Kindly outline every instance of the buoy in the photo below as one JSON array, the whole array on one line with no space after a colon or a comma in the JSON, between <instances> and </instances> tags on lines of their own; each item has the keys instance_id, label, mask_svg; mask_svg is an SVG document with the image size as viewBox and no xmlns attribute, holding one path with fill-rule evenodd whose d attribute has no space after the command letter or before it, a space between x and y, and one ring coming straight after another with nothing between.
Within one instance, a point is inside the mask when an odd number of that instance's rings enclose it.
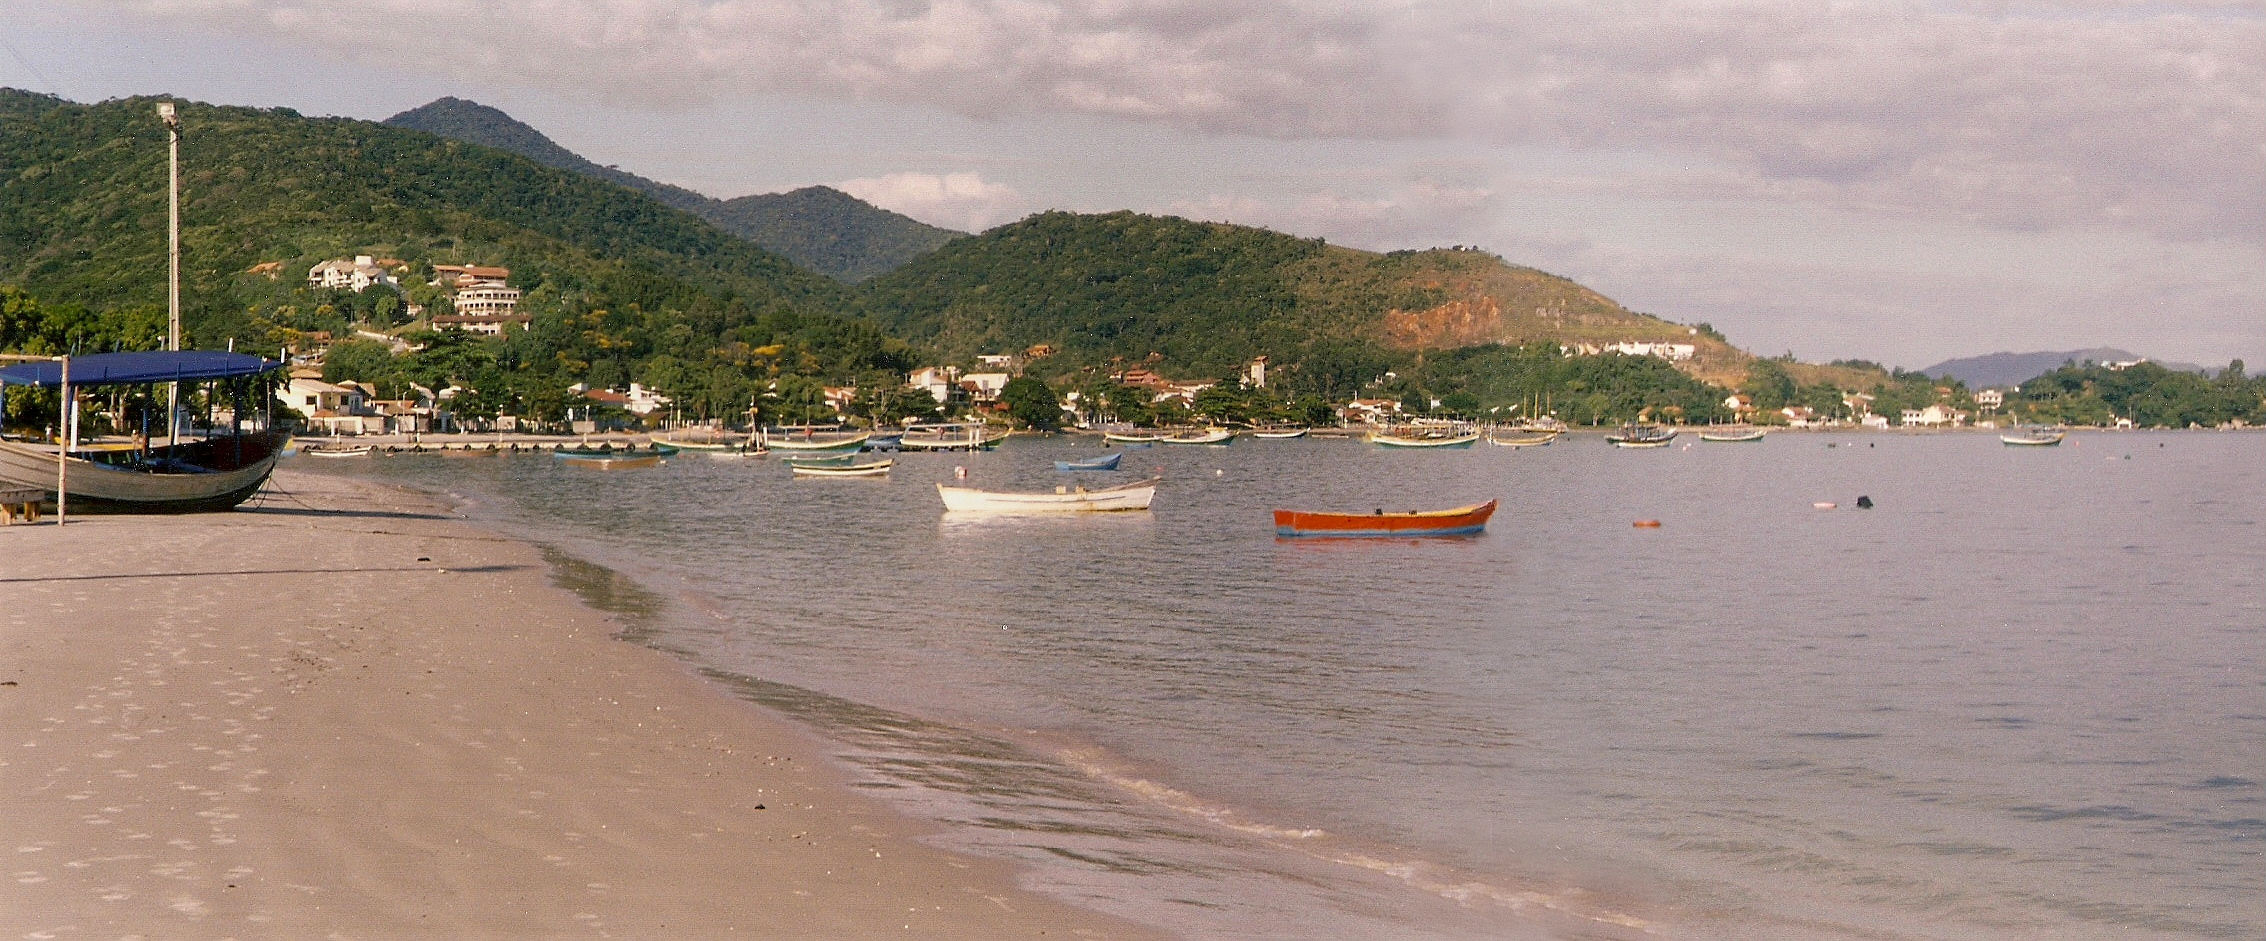
<instances>
[{"instance_id":1,"label":"buoy","mask_svg":"<svg viewBox=\"0 0 2266 941\"><path fill-rule=\"evenodd\" d=\"M1856 507L1864 509L1871 509L1874 505L1868 495L1861 495L1857 498Z\"/></svg>"},{"instance_id":2,"label":"buoy","mask_svg":"<svg viewBox=\"0 0 2266 941\"><path fill-rule=\"evenodd\" d=\"M1215 477L1224 476L1224 470L1220 469L1215 469Z\"/></svg>"},{"instance_id":3,"label":"buoy","mask_svg":"<svg viewBox=\"0 0 2266 941\"><path fill-rule=\"evenodd\" d=\"M1659 520L1653 519L1635 520L1632 525L1636 528L1660 528L1662 524Z\"/></svg>"},{"instance_id":4,"label":"buoy","mask_svg":"<svg viewBox=\"0 0 2266 941\"><path fill-rule=\"evenodd\" d=\"M1814 502L1813 507L1817 509L1827 510L1836 508L1838 504L1831 502Z\"/></svg>"},{"instance_id":5,"label":"buoy","mask_svg":"<svg viewBox=\"0 0 2266 941\"><path fill-rule=\"evenodd\" d=\"M955 479L965 480L967 476L967 469L963 466L955 466L954 471Z\"/></svg>"}]
</instances>

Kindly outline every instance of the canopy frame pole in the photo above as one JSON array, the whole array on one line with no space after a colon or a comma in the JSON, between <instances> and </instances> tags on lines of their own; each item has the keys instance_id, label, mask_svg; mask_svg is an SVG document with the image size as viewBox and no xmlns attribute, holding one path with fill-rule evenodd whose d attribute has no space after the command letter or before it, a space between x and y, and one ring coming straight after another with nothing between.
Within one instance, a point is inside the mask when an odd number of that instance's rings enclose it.
<instances>
[{"instance_id":1,"label":"canopy frame pole","mask_svg":"<svg viewBox=\"0 0 2266 941\"><path fill-rule=\"evenodd\" d=\"M60 362L61 379L60 384L62 418L66 424L64 439L58 442L56 502L56 523L59 528L67 521L67 472L70 448L63 442L75 438L75 427L73 401L74 396L70 380L70 357L66 355L57 358Z\"/></svg>"}]
</instances>

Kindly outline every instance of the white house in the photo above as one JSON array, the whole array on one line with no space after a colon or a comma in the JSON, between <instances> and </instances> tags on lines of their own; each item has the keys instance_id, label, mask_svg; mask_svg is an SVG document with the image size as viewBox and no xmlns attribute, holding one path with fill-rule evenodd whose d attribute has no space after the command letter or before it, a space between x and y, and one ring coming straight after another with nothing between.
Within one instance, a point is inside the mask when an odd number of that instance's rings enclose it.
<instances>
[{"instance_id":1,"label":"white house","mask_svg":"<svg viewBox=\"0 0 2266 941\"><path fill-rule=\"evenodd\" d=\"M969 392L973 401L980 403L996 401L1005 385L1012 378L1008 373L998 372L996 373L972 373L962 376L960 385Z\"/></svg>"},{"instance_id":2,"label":"white house","mask_svg":"<svg viewBox=\"0 0 2266 941\"><path fill-rule=\"evenodd\" d=\"M395 287L395 279L369 255L357 255L351 261L339 259L322 262L312 267L307 275L310 285L323 288L348 288L357 294L374 284Z\"/></svg>"},{"instance_id":3,"label":"white house","mask_svg":"<svg viewBox=\"0 0 2266 941\"><path fill-rule=\"evenodd\" d=\"M1987 410L1995 410L2004 406L2004 391L1999 389L1984 389L1974 393L1973 398L1977 406Z\"/></svg>"},{"instance_id":4,"label":"white house","mask_svg":"<svg viewBox=\"0 0 2266 941\"><path fill-rule=\"evenodd\" d=\"M924 367L911 373L908 378L908 385L929 392L939 405L947 404L954 390L958 389L959 371L954 367Z\"/></svg>"}]
</instances>

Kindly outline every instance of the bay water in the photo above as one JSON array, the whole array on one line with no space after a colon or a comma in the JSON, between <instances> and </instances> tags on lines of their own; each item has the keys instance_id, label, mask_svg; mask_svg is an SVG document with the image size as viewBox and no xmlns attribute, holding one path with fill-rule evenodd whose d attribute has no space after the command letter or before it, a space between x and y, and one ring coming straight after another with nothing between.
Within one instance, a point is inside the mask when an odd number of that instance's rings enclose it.
<instances>
[{"instance_id":1,"label":"bay water","mask_svg":"<svg viewBox=\"0 0 2266 941\"><path fill-rule=\"evenodd\" d=\"M2007 448L1989 434L1776 433L1760 442L1623 452L1582 434L1543 447L1405 453L1321 438L1128 450L1120 473L1078 475L1088 485L1163 476L1152 512L1079 518L961 520L943 514L935 483L1043 490L1075 481L1050 462L1102 453L1093 438L1014 439L994 453L901 455L887 479L796 480L776 460L682 456L657 469L599 473L540 456L416 455L295 465L457 494L484 523L556 548L583 584L634 599L636 635L818 735L864 787L939 826L939 845L1020 863L1033 887L1194 938L2257 939L2266 931L2266 434L2079 432L2058 448ZM1309 542L1274 537L1269 509L1440 509L1500 499L1487 533L1466 539Z\"/></svg>"}]
</instances>

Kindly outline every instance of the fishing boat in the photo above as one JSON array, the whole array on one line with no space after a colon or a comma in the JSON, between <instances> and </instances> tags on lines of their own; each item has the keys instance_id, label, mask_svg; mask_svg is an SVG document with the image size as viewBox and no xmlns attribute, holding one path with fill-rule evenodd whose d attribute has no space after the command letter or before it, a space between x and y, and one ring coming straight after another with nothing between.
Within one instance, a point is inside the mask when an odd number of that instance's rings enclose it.
<instances>
[{"instance_id":1,"label":"fishing boat","mask_svg":"<svg viewBox=\"0 0 2266 941\"><path fill-rule=\"evenodd\" d=\"M1491 444L1499 446L1517 448L1548 445L1558 437L1558 432L1544 432L1512 438L1488 437L1487 441Z\"/></svg>"},{"instance_id":2,"label":"fishing boat","mask_svg":"<svg viewBox=\"0 0 2266 941\"><path fill-rule=\"evenodd\" d=\"M1369 514L1275 510L1273 516L1277 535L1284 537L1424 537L1469 535L1481 532L1498 505L1491 499L1486 503L1433 511L1397 512L1374 511Z\"/></svg>"},{"instance_id":3,"label":"fishing boat","mask_svg":"<svg viewBox=\"0 0 2266 941\"><path fill-rule=\"evenodd\" d=\"M586 441L576 447L560 446L552 452L554 457L562 459L612 459L645 456L668 457L678 452L672 448L657 447L642 449L630 443L617 448L612 442L606 442L593 446Z\"/></svg>"},{"instance_id":4,"label":"fishing boat","mask_svg":"<svg viewBox=\"0 0 2266 941\"><path fill-rule=\"evenodd\" d=\"M1226 446L1234 444L1234 431L1217 427L1211 428L1185 430L1158 439L1162 444L1177 445L1195 445Z\"/></svg>"},{"instance_id":5,"label":"fishing boat","mask_svg":"<svg viewBox=\"0 0 2266 941\"><path fill-rule=\"evenodd\" d=\"M2055 446L2062 442L2067 433L2063 430L2047 427L2031 427L2017 429L2010 433L1998 436L2003 443L2010 446Z\"/></svg>"},{"instance_id":6,"label":"fishing boat","mask_svg":"<svg viewBox=\"0 0 2266 941\"><path fill-rule=\"evenodd\" d=\"M1768 432L1765 428L1733 425L1708 428L1699 433L1700 440L1708 442L1750 442L1762 440Z\"/></svg>"},{"instance_id":7,"label":"fishing boat","mask_svg":"<svg viewBox=\"0 0 2266 941\"><path fill-rule=\"evenodd\" d=\"M298 449L298 453L305 456L327 458L348 458L369 456L375 452L375 447L370 445L352 445L320 444L303 446Z\"/></svg>"},{"instance_id":8,"label":"fishing boat","mask_svg":"<svg viewBox=\"0 0 2266 941\"><path fill-rule=\"evenodd\" d=\"M902 432L875 432L864 442L863 449L869 451L877 451L890 452L901 450Z\"/></svg>"},{"instance_id":9,"label":"fishing boat","mask_svg":"<svg viewBox=\"0 0 2266 941\"><path fill-rule=\"evenodd\" d=\"M1054 462L1055 469L1059 472L1090 471L1115 471L1123 457L1123 452L1114 452L1096 457L1068 461L1058 460Z\"/></svg>"},{"instance_id":10,"label":"fishing boat","mask_svg":"<svg viewBox=\"0 0 2266 941\"><path fill-rule=\"evenodd\" d=\"M590 453L570 454L563 458L563 463L569 466L601 470L643 469L658 466L664 463L664 456L650 452L638 453L623 451L611 455Z\"/></svg>"},{"instance_id":11,"label":"fishing boat","mask_svg":"<svg viewBox=\"0 0 2266 941\"><path fill-rule=\"evenodd\" d=\"M987 450L995 447L1005 436L1005 431L995 431L980 423L940 423L907 426L900 437L899 448L905 451L936 451Z\"/></svg>"},{"instance_id":12,"label":"fishing boat","mask_svg":"<svg viewBox=\"0 0 2266 941\"><path fill-rule=\"evenodd\" d=\"M655 435L649 439L655 446L706 454L731 454L744 453L749 450L753 435L742 438L736 435L726 436L719 433L705 433L697 436L686 434L665 436Z\"/></svg>"},{"instance_id":13,"label":"fishing boat","mask_svg":"<svg viewBox=\"0 0 2266 941\"><path fill-rule=\"evenodd\" d=\"M780 461L793 465L834 466L844 466L853 463L860 452L854 448L841 450L820 452L804 451L777 452L776 455Z\"/></svg>"},{"instance_id":14,"label":"fishing boat","mask_svg":"<svg viewBox=\"0 0 2266 941\"><path fill-rule=\"evenodd\" d=\"M1445 427L1422 426L1411 428L1390 428L1371 433L1370 442L1380 447L1406 449L1467 449L1480 439L1481 433L1476 429Z\"/></svg>"},{"instance_id":15,"label":"fishing boat","mask_svg":"<svg viewBox=\"0 0 2266 941\"><path fill-rule=\"evenodd\" d=\"M1676 429L1666 428L1655 424L1631 422L1623 425L1619 430L1606 436L1606 440L1614 446L1624 448L1659 448L1668 446L1678 433Z\"/></svg>"},{"instance_id":16,"label":"fishing boat","mask_svg":"<svg viewBox=\"0 0 2266 941\"><path fill-rule=\"evenodd\" d=\"M836 428L790 427L779 429L776 434L766 430L760 434L760 441L768 449L781 452L800 451L837 451L846 449L857 450L871 437L871 432L843 431Z\"/></svg>"},{"instance_id":17,"label":"fishing boat","mask_svg":"<svg viewBox=\"0 0 2266 941\"><path fill-rule=\"evenodd\" d=\"M230 509L254 494L267 479L290 439L286 432L225 433L201 440L148 448L80 449L73 420L60 446L0 440L0 490L33 490L72 509L95 508L128 512L192 512ZM281 368L283 364L252 355L217 351L161 351L97 354L57 361L25 361L0 369L0 404L8 386L64 389L76 413L76 390L91 386L154 385L263 376Z\"/></svg>"},{"instance_id":18,"label":"fishing boat","mask_svg":"<svg viewBox=\"0 0 2266 941\"><path fill-rule=\"evenodd\" d=\"M1310 431L1306 428L1300 427L1298 428L1262 428L1252 432L1253 438L1272 440L1282 440L1304 438Z\"/></svg>"},{"instance_id":19,"label":"fishing boat","mask_svg":"<svg viewBox=\"0 0 2266 941\"><path fill-rule=\"evenodd\" d=\"M798 462L790 464L792 475L799 478L848 478L886 476L895 461L888 459L877 461L863 464L844 464L840 465L806 462Z\"/></svg>"},{"instance_id":20,"label":"fishing boat","mask_svg":"<svg viewBox=\"0 0 2266 941\"><path fill-rule=\"evenodd\" d=\"M1117 443L1138 443L1143 444L1152 443L1163 439L1166 435L1161 432L1136 428L1130 425L1104 426L1103 434L1106 441Z\"/></svg>"},{"instance_id":21,"label":"fishing boat","mask_svg":"<svg viewBox=\"0 0 2266 941\"><path fill-rule=\"evenodd\" d=\"M1160 478L1152 478L1143 481L1105 488L1057 487L1053 493L999 492L938 484L937 489L948 512L1001 515L1029 515L1104 512L1143 511L1148 510Z\"/></svg>"}]
</instances>

